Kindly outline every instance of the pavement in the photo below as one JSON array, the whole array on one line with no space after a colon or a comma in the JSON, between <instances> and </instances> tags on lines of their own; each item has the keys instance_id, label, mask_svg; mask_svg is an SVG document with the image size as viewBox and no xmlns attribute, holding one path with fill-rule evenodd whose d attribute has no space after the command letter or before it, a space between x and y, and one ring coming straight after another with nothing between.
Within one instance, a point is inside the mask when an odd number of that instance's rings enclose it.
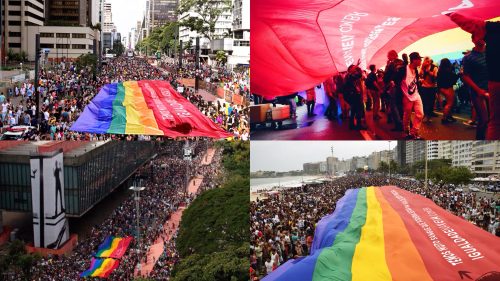
<instances>
[{"instance_id":1,"label":"pavement","mask_svg":"<svg viewBox=\"0 0 500 281\"><path fill-rule=\"evenodd\" d=\"M148 263L141 262L142 269L141 272L142 275L147 274L153 269L158 259L163 253L163 243L165 240L159 238L156 243L150 246L150 251L147 258ZM181 206L177 211L173 213L168 223L169 224L165 223L163 227L165 229L172 230L172 234L178 228L182 217L182 213L185 208ZM196 193L203 180L203 176L197 176L196 181L190 181L188 188L188 193ZM207 160L206 161L204 155L201 165L208 164L212 162L215 153L215 149L209 149L208 154ZM137 270L137 266L134 269L134 277L137 277L138 273ZM172 238L170 234L166 237L166 242ZM173 223L176 227L171 227ZM153 257L155 258L153 263Z\"/></svg>"},{"instance_id":2,"label":"pavement","mask_svg":"<svg viewBox=\"0 0 500 281\"><path fill-rule=\"evenodd\" d=\"M307 117L307 109L306 105L297 107L297 114L298 118L283 120L283 128L272 129L270 123L263 127L259 125L253 130L250 133L252 140L404 140L404 132L392 132L393 124L387 124L387 113L378 113L382 118L378 120L373 120L373 111L365 111L367 130L363 131L349 130L349 121L336 118L329 120L324 114L327 107L319 103L315 107L314 112L317 116L311 117ZM440 117L433 117L431 122L423 120L419 129L419 136L427 140L475 140L475 134L476 128L464 125L463 122L467 122L470 118L471 112L465 106L460 109L462 113L453 115L457 122L450 124L441 124L442 111L435 111ZM410 119L414 120L414 113Z\"/></svg>"}]
</instances>

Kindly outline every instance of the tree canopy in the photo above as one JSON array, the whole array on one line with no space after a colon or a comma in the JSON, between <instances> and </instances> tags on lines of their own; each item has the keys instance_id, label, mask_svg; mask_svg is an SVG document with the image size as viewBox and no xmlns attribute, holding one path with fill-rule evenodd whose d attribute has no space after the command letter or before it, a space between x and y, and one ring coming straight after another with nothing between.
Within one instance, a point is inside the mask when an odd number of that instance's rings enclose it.
<instances>
[{"instance_id":1,"label":"tree canopy","mask_svg":"<svg viewBox=\"0 0 500 281\"><path fill-rule=\"evenodd\" d=\"M226 0L214 1L206 0L180 0L178 13L182 14L187 12L192 11L199 15L199 17L190 16L183 20L179 25L187 27L192 31L195 31L210 41L218 37L222 37L215 34L216 29L215 26L216 22L221 18L223 13L228 11L232 11L232 0Z\"/></svg>"},{"instance_id":2,"label":"tree canopy","mask_svg":"<svg viewBox=\"0 0 500 281\"><path fill-rule=\"evenodd\" d=\"M248 195L250 191L249 172L250 159L249 150L249 142L241 141L226 142L228 141L217 142L215 146L224 149L221 161L225 171L222 181L222 188L218 188L202 191L183 213L183 218L180 224L178 238L176 239L178 252L183 259L180 265L176 265L175 272L176 280L245 280L239 274L248 274L248 246L241 246L249 241ZM194 254L189 257L190 249L194 249Z\"/></svg>"},{"instance_id":3,"label":"tree canopy","mask_svg":"<svg viewBox=\"0 0 500 281\"><path fill-rule=\"evenodd\" d=\"M194 254L182 260L180 264L175 266L172 275L174 281L213 281L211 280L229 281L246 280L249 276L248 270L249 264L248 253L250 245L247 241L239 247L229 246L226 252L214 252L206 255Z\"/></svg>"},{"instance_id":4,"label":"tree canopy","mask_svg":"<svg viewBox=\"0 0 500 281\"><path fill-rule=\"evenodd\" d=\"M468 184L472 181L470 180L475 177L474 173L470 172L467 168L462 166L456 167L451 167L451 159L436 159L428 161L428 173L427 177L434 183L442 186L445 184L453 184L455 185ZM413 167L418 170L425 169L425 159L414 163ZM425 170L415 174L415 179L425 180Z\"/></svg>"}]
</instances>

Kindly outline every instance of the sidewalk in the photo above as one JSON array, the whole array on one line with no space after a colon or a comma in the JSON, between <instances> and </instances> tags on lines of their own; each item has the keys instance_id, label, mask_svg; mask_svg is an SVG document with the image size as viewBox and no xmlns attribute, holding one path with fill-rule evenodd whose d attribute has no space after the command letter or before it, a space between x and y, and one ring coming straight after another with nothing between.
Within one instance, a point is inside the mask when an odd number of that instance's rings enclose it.
<instances>
[{"instance_id":1,"label":"sidewalk","mask_svg":"<svg viewBox=\"0 0 500 281\"><path fill-rule=\"evenodd\" d=\"M147 257L148 264L141 261L142 268L141 273L143 275L147 275L154 267L159 258L163 253L163 242L166 241L161 238L155 244L150 247L150 251ZM182 217L182 213L185 207L180 207L171 217L167 224L164 224L163 229L172 230L172 234L174 233L179 226ZM195 184L191 181L188 187L188 193L196 193L203 180L203 176L198 176L195 181ZM204 158L200 165L209 164L212 162L215 153L215 149L209 149L206 163ZM137 266L134 269L134 277L137 277L138 273L137 270ZM171 240L172 235L167 235L166 240ZM175 224L175 228L172 228L172 224ZM153 256L156 259L153 263Z\"/></svg>"}]
</instances>

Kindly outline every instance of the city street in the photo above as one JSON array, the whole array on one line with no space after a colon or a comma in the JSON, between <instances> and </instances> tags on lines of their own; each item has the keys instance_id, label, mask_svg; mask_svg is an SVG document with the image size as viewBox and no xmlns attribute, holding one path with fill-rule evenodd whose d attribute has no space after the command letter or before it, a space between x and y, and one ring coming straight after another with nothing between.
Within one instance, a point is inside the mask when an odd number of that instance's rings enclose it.
<instances>
[{"instance_id":1,"label":"city street","mask_svg":"<svg viewBox=\"0 0 500 281\"><path fill-rule=\"evenodd\" d=\"M283 128L273 130L269 123L265 128L260 126L251 131L252 139L261 140L404 140L404 132L392 132L393 124L387 124L387 115L384 113L378 113L382 118L378 120L373 120L373 111L365 111L367 130L363 131L349 130L349 121L338 118L330 120L323 115L326 109L324 105L319 104L315 106L314 112L318 116L310 117L307 116L307 109L305 105L297 107L297 118L283 121ZM461 108L461 113L452 115L458 120L454 123L448 124L441 124L442 111L434 111L440 117L433 117L431 122L423 120L420 126L419 132L419 136L428 140L470 140L475 139L476 128L462 124L470 119L471 112L465 106ZM412 121L415 115L412 114Z\"/></svg>"}]
</instances>

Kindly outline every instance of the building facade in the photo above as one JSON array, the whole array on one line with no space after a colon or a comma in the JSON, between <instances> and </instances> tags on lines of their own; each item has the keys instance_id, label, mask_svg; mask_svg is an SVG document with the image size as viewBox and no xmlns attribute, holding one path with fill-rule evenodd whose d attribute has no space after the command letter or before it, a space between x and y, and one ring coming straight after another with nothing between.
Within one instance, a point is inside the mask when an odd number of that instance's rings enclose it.
<instances>
[{"instance_id":1,"label":"building facade","mask_svg":"<svg viewBox=\"0 0 500 281\"><path fill-rule=\"evenodd\" d=\"M27 27L43 26L46 19L45 16L45 8L43 0L24 0L22 1L5 1L3 6L5 17L4 15L5 42L1 42L5 45L5 51L11 49L15 52L20 52L27 49L29 44L34 44L35 40L35 37L28 37ZM30 57L34 60L35 54L34 53L28 53Z\"/></svg>"},{"instance_id":2,"label":"building facade","mask_svg":"<svg viewBox=\"0 0 500 281\"><path fill-rule=\"evenodd\" d=\"M155 144L148 142L141 143L137 142L132 143L116 142L88 142L84 145L64 153L64 197L67 216L80 217L117 187L123 184L131 186L126 182L137 169L149 160L154 153ZM31 142L22 144L0 151L0 210L32 212L32 203L30 171L30 151L36 151L37 146L47 142L35 143Z\"/></svg>"},{"instance_id":3,"label":"building facade","mask_svg":"<svg viewBox=\"0 0 500 281\"><path fill-rule=\"evenodd\" d=\"M452 163L453 167L464 166L470 169L471 170L473 157L472 158L473 147L474 141L453 141L453 159Z\"/></svg>"},{"instance_id":4,"label":"building facade","mask_svg":"<svg viewBox=\"0 0 500 281\"><path fill-rule=\"evenodd\" d=\"M482 177L487 177L493 174L498 174L500 171L500 143L497 141L475 141L473 145L472 152L472 157L473 159L471 169L477 176Z\"/></svg>"},{"instance_id":5,"label":"building facade","mask_svg":"<svg viewBox=\"0 0 500 281\"><path fill-rule=\"evenodd\" d=\"M426 159L425 158L425 141L410 141L406 142L406 164L411 164L418 161Z\"/></svg>"}]
</instances>

